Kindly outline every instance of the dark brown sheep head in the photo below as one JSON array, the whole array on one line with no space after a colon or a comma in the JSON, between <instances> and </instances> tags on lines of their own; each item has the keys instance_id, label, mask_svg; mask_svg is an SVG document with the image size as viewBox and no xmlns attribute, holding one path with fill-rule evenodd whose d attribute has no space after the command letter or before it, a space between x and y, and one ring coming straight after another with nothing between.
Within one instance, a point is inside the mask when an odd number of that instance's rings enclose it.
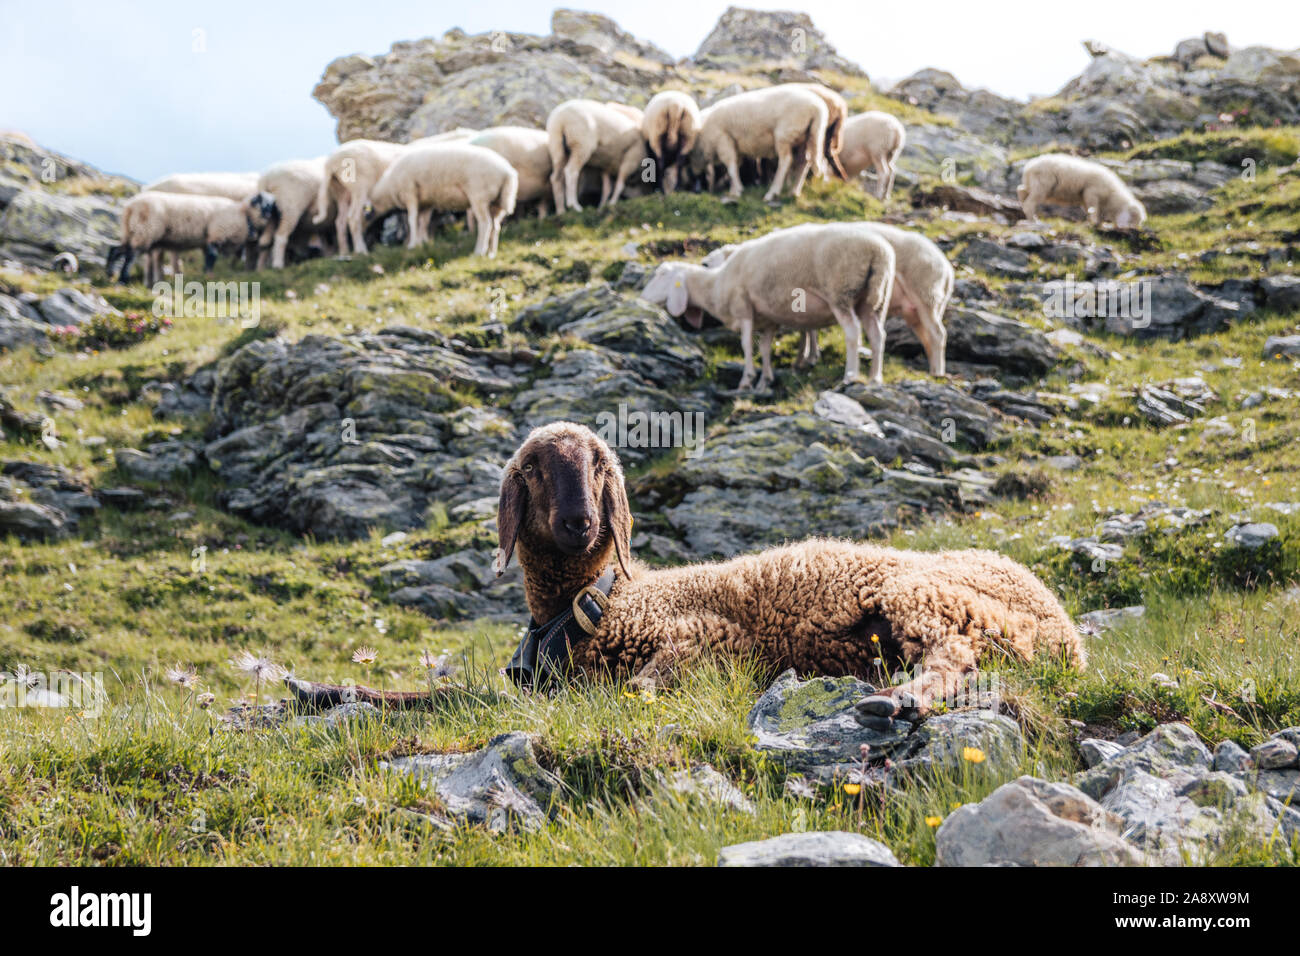
<instances>
[{"instance_id":1,"label":"dark brown sheep head","mask_svg":"<svg viewBox=\"0 0 1300 956\"><path fill-rule=\"evenodd\" d=\"M606 443L587 427L560 421L533 430L508 463L502 480L498 511L499 550L494 568L502 574L518 544L522 564L537 560L564 570L563 577L572 576L582 587L606 568L612 549L623 575L631 578L630 535L632 521L620 461Z\"/></svg>"}]
</instances>

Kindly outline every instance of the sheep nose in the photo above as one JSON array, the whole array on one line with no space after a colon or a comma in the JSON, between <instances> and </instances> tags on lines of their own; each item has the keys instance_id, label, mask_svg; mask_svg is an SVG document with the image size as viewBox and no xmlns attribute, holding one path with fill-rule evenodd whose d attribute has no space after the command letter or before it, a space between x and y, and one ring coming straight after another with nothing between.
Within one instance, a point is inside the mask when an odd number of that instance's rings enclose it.
<instances>
[{"instance_id":1,"label":"sheep nose","mask_svg":"<svg viewBox=\"0 0 1300 956\"><path fill-rule=\"evenodd\" d=\"M575 535L585 535L591 527L592 521L590 515L585 513L580 515L567 517L562 520L564 528Z\"/></svg>"}]
</instances>

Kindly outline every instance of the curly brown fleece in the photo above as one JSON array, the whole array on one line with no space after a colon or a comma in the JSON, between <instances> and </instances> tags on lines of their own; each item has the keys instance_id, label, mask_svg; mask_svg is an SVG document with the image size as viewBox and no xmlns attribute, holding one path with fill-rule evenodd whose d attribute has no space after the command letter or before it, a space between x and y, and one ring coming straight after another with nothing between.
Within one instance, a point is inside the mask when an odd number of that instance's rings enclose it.
<instances>
[{"instance_id":1,"label":"curly brown fleece","mask_svg":"<svg viewBox=\"0 0 1300 956\"><path fill-rule=\"evenodd\" d=\"M908 552L853 542L815 539L729 560L653 571L630 560L631 520L618 459L595 433L577 424L557 423L534 430L505 468L499 514L500 569L518 547L530 611L541 622L563 611L615 559L621 569L595 635L572 645L573 663L586 676L658 682L707 651L754 656L777 667L821 674L871 676L877 658L921 666L919 677L889 693L913 693L921 705L953 693L989 647L998 647L1026 660L1041 652L1062 655L1083 668L1086 658L1080 635L1055 597L1028 569L1006 557L989 551Z\"/></svg>"}]
</instances>

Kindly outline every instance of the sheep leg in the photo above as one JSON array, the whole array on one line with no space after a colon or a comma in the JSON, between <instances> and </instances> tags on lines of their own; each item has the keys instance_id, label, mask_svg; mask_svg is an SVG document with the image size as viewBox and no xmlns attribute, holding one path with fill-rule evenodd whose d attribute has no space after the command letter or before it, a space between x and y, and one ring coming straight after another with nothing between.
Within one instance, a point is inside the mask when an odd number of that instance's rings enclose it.
<instances>
[{"instance_id":1,"label":"sheep leg","mask_svg":"<svg viewBox=\"0 0 1300 956\"><path fill-rule=\"evenodd\" d=\"M420 243L429 242L431 238L431 224L434 213L433 206L421 211L418 218L418 230L420 238Z\"/></svg>"},{"instance_id":2,"label":"sheep leg","mask_svg":"<svg viewBox=\"0 0 1300 956\"><path fill-rule=\"evenodd\" d=\"M639 158L635 151L630 151L624 158L617 172L613 193L610 202L610 206L618 202L624 190L628 177L635 173L639 165Z\"/></svg>"},{"instance_id":3,"label":"sheep leg","mask_svg":"<svg viewBox=\"0 0 1300 956\"><path fill-rule=\"evenodd\" d=\"M739 387L742 391L751 389L755 374L755 368L753 358L753 320L752 311L750 313L737 317L744 360L744 369Z\"/></svg>"},{"instance_id":4,"label":"sheep leg","mask_svg":"<svg viewBox=\"0 0 1300 956\"><path fill-rule=\"evenodd\" d=\"M364 238L365 224L365 207L368 202L368 196L360 194L355 197L348 210L347 223L350 234L353 254L365 254L369 251Z\"/></svg>"},{"instance_id":5,"label":"sheep leg","mask_svg":"<svg viewBox=\"0 0 1300 956\"><path fill-rule=\"evenodd\" d=\"M819 342L816 330L810 330L805 331L800 355L795 364L795 368L804 369L815 367L819 360Z\"/></svg>"},{"instance_id":6,"label":"sheep leg","mask_svg":"<svg viewBox=\"0 0 1300 956\"><path fill-rule=\"evenodd\" d=\"M472 210L478 226L478 233L473 254L480 256L487 256L489 252L493 222L492 216L487 204L483 203L476 209Z\"/></svg>"},{"instance_id":7,"label":"sheep leg","mask_svg":"<svg viewBox=\"0 0 1300 956\"><path fill-rule=\"evenodd\" d=\"M938 377L946 376L946 331L941 321L942 307L935 309L919 309L914 327L925 349L931 375Z\"/></svg>"},{"instance_id":8,"label":"sheep leg","mask_svg":"<svg viewBox=\"0 0 1300 956\"><path fill-rule=\"evenodd\" d=\"M793 161L792 150L789 144L778 144L778 162L771 186L764 198L766 202L771 202L779 198Z\"/></svg>"},{"instance_id":9,"label":"sheep leg","mask_svg":"<svg viewBox=\"0 0 1300 956\"><path fill-rule=\"evenodd\" d=\"M1083 193L1082 200L1086 209L1089 223L1095 228L1099 228L1102 223L1103 197L1098 191L1088 188Z\"/></svg>"},{"instance_id":10,"label":"sheep leg","mask_svg":"<svg viewBox=\"0 0 1300 956\"><path fill-rule=\"evenodd\" d=\"M499 209L493 217L493 227L490 242L489 257L495 257L497 252L502 226L506 213L504 209Z\"/></svg>"},{"instance_id":11,"label":"sheep leg","mask_svg":"<svg viewBox=\"0 0 1300 956\"><path fill-rule=\"evenodd\" d=\"M597 208L603 208L608 204L611 191L611 179L608 173L602 171L602 185L601 198Z\"/></svg>"},{"instance_id":12,"label":"sheep leg","mask_svg":"<svg viewBox=\"0 0 1300 956\"><path fill-rule=\"evenodd\" d=\"M892 193L895 183L897 167L892 158L886 157L885 161L884 184L881 190L881 197L882 201L887 201Z\"/></svg>"},{"instance_id":13,"label":"sheep leg","mask_svg":"<svg viewBox=\"0 0 1300 956\"><path fill-rule=\"evenodd\" d=\"M812 165L805 146L801 144L792 154L792 168L799 170L792 190L792 194L796 197L800 195ZM829 180L829 175L823 167L821 178Z\"/></svg>"},{"instance_id":14,"label":"sheep leg","mask_svg":"<svg viewBox=\"0 0 1300 956\"><path fill-rule=\"evenodd\" d=\"M122 254L122 264L118 279L119 283L127 283L129 280L129 274L136 255L134 248L129 245L125 245Z\"/></svg>"},{"instance_id":15,"label":"sheep leg","mask_svg":"<svg viewBox=\"0 0 1300 956\"><path fill-rule=\"evenodd\" d=\"M891 185L890 181L890 171L886 157L882 154L878 154L872 157L872 162L876 175L877 180L875 194L877 198L883 201L887 199Z\"/></svg>"},{"instance_id":16,"label":"sheep leg","mask_svg":"<svg viewBox=\"0 0 1300 956\"><path fill-rule=\"evenodd\" d=\"M292 225L286 228L282 226L274 236L271 248L271 268L276 269L282 269L285 265L286 254Z\"/></svg>"},{"instance_id":17,"label":"sheep leg","mask_svg":"<svg viewBox=\"0 0 1300 956\"><path fill-rule=\"evenodd\" d=\"M1036 196L1032 188L1022 183L1017 189L1017 193L1022 203L1022 210L1024 217L1027 222L1036 222L1039 200Z\"/></svg>"},{"instance_id":18,"label":"sheep leg","mask_svg":"<svg viewBox=\"0 0 1300 956\"><path fill-rule=\"evenodd\" d=\"M718 146L717 157L726 168L729 179L729 195L732 200L738 200L742 194L742 190L739 167L739 158L734 143L725 138ZM712 182L709 189L712 190Z\"/></svg>"},{"instance_id":19,"label":"sheep leg","mask_svg":"<svg viewBox=\"0 0 1300 956\"><path fill-rule=\"evenodd\" d=\"M348 221L351 211L351 205L348 192L337 198L337 207L335 219L336 245L336 254L341 257L347 254L349 237Z\"/></svg>"},{"instance_id":20,"label":"sheep leg","mask_svg":"<svg viewBox=\"0 0 1300 956\"><path fill-rule=\"evenodd\" d=\"M580 154L575 152L570 158L564 169L565 189L565 199L568 208L580 212L582 208L578 200L578 193L579 181L582 169L585 165L589 155Z\"/></svg>"},{"instance_id":21,"label":"sheep leg","mask_svg":"<svg viewBox=\"0 0 1300 956\"><path fill-rule=\"evenodd\" d=\"M662 187L665 194L671 194L675 192L678 180L678 167L676 163L666 165L664 169Z\"/></svg>"},{"instance_id":22,"label":"sheep leg","mask_svg":"<svg viewBox=\"0 0 1300 956\"><path fill-rule=\"evenodd\" d=\"M769 330L763 332L760 338L760 352L762 364L762 372L757 385L757 390L761 392L770 390L774 381L774 374L772 366L771 355L774 336L774 332Z\"/></svg>"},{"instance_id":23,"label":"sheep leg","mask_svg":"<svg viewBox=\"0 0 1300 956\"><path fill-rule=\"evenodd\" d=\"M554 168L550 180L554 207L558 216L566 209L565 192L566 173L564 168L557 164Z\"/></svg>"}]
</instances>

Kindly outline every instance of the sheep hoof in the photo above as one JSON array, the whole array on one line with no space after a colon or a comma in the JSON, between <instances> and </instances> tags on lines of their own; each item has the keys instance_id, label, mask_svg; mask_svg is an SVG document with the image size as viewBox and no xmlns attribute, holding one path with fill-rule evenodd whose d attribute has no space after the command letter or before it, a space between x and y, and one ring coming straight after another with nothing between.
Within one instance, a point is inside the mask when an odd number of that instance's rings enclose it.
<instances>
[{"instance_id":1,"label":"sheep hoof","mask_svg":"<svg viewBox=\"0 0 1300 956\"><path fill-rule=\"evenodd\" d=\"M892 717L896 715L901 707L895 698L883 695L872 695L863 698L854 705L856 710L865 716L884 717Z\"/></svg>"}]
</instances>

